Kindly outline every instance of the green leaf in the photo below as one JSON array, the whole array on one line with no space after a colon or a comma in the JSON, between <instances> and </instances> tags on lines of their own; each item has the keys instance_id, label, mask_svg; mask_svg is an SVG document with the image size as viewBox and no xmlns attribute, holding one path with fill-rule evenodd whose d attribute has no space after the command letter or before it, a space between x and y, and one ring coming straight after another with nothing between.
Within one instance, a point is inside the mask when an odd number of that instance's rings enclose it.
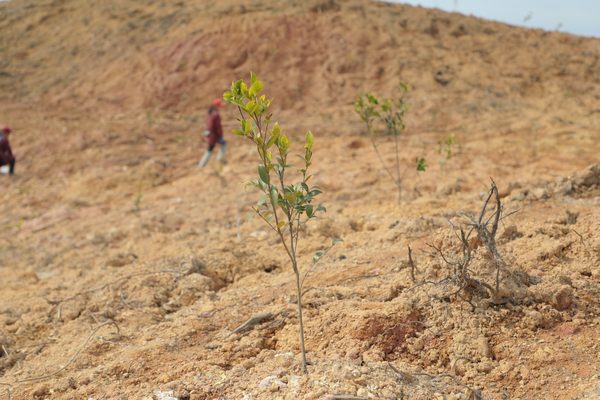
<instances>
[{"instance_id":1,"label":"green leaf","mask_svg":"<svg viewBox=\"0 0 600 400\"><path fill-rule=\"evenodd\" d=\"M271 194L271 200L274 205L277 205L279 201L279 196L277 188L274 185L272 188L271 186L271 191L270 196Z\"/></svg>"},{"instance_id":2,"label":"green leaf","mask_svg":"<svg viewBox=\"0 0 600 400\"><path fill-rule=\"evenodd\" d=\"M256 96L261 91L263 86L262 85L261 81L257 80L255 80L252 84L249 90L249 96L252 97Z\"/></svg>"},{"instance_id":3,"label":"green leaf","mask_svg":"<svg viewBox=\"0 0 600 400\"><path fill-rule=\"evenodd\" d=\"M325 253L325 252L320 250L320 251L315 252L312 259L313 264L317 263L318 262L320 258L322 258Z\"/></svg>"},{"instance_id":4,"label":"green leaf","mask_svg":"<svg viewBox=\"0 0 600 400\"><path fill-rule=\"evenodd\" d=\"M269 210L265 210L261 211L257 211L265 220L269 221L271 220L273 216L273 212Z\"/></svg>"},{"instance_id":5,"label":"green leaf","mask_svg":"<svg viewBox=\"0 0 600 400\"><path fill-rule=\"evenodd\" d=\"M268 142L267 143L267 148L270 148L278 139L281 132L281 129L277 123L276 123L272 130L271 131L271 135Z\"/></svg>"},{"instance_id":6,"label":"green leaf","mask_svg":"<svg viewBox=\"0 0 600 400\"><path fill-rule=\"evenodd\" d=\"M372 93L368 93L366 96L369 103L376 105L380 102L378 100Z\"/></svg>"},{"instance_id":7,"label":"green leaf","mask_svg":"<svg viewBox=\"0 0 600 400\"><path fill-rule=\"evenodd\" d=\"M261 165L258 168L258 173L261 181L265 183L265 184L269 184L270 182L270 178L265 166Z\"/></svg>"},{"instance_id":8,"label":"green leaf","mask_svg":"<svg viewBox=\"0 0 600 400\"><path fill-rule=\"evenodd\" d=\"M392 104L390 100L388 99L384 101L383 102L381 106L381 107L384 112L388 112L391 110L392 106Z\"/></svg>"},{"instance_id":9,"label":"green leaf","mask_svg":"<svg viewBox=\"0 0 600 400\"><path fill-rule=\"evenodd\" d=\"M306 213L309 218L312 218L314 215L314 211L313 206L309 204L309 205L306 206Z\"/></svg>"},{"instance_id":10,"label":"green leaf","mask_svg":"<svg viewBox=\"0 0 600 400\"><path fill-rule=\"evenodd\" d=\"M256 103L252 100L251 100L244 106L244 110L250 114L253 114L256 107Z\"/></svg>"},{"instance_id":11,"label":"green leaf","mask_svg":"<svg viewBox=\"0 0 600 400\"><path fill-rule=\"evenodd\" d=\"M284 221L279 221L278 225L277 223L277 228L279 229L283 228L286 224L286 222Z\"/></svg>"},{"instance_id":12,"label":"green leaf","mask_svg":"<svg viewBox=\"0 0 600 400\"><path fill-rule=\"evenodd\" d=\"M248 120L244 119L241 122L243 134L246 135L250 132L252 128L251 124Z\"/></svg>"},{"instance_id":13,"label":"green leaf","mask_svg":"<svg viewBox=\"0 0 600 400\"><path fill-rule=\"evenodd\" d=\"M267 190L267 184L260 179L257 181L258 188L264 192L268 191Z\"/></svg>"},{"instance_id":14,"label":"green leaf","mask_svg":"<svg viewBox=\"0 0 600 400\"><path fill-rule=\"evenodd\" d=\"M286 193L284 195L284 200L291 204L295 202L297 197L296 192L292 192L286 191Z\"/></svg>"}]
</instances>

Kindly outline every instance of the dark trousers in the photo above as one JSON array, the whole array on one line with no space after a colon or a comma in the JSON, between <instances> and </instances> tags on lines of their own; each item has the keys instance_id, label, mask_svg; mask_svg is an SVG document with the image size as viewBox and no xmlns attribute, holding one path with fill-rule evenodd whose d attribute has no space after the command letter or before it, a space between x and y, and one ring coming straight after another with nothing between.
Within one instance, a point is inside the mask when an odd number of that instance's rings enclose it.
<instances>
[{"instance_id":1,"label":"dark trousers","mask_svg":"<svg viewBox=\"0 0 600 400\"><path fill-rule=\"evenodd\" d=\"M227 144L222 136L217 139L217 143L216 143L208 144L208 151L212 151L215 147L218 142L219 145L224 146Z\"/></svg>"},{"instance_id":2,"label":"dark trousers","mask_svg":"<svg viewBox=\"0 0 600 400\"><path fill-rule=\"evenodd\" d=\"M8 164L5 164L1 159L0 162L0 166L9 165L9 173L10 175L14 175L14 171L16 159L14 158L11 160L10 160Z\"/></svg>"}]
</instances>

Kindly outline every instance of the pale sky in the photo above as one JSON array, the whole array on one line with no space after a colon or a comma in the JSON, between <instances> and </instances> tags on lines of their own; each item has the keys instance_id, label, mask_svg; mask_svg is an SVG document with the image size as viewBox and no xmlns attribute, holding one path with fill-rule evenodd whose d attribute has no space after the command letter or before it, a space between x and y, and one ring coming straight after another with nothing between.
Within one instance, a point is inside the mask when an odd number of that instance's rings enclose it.
<instances>
[{"instance_id":1,"label":"pale sky","mask_svg":"<svg viewBox=\"0 0 600 400\"><path fill-rule=\"evenodd\" d=\"M439 8L448 11L453 11L521 26L567 32L579 35L600 37L600 0L386 0L390 2L403 3Z\"/></svg>"}]
</instances>

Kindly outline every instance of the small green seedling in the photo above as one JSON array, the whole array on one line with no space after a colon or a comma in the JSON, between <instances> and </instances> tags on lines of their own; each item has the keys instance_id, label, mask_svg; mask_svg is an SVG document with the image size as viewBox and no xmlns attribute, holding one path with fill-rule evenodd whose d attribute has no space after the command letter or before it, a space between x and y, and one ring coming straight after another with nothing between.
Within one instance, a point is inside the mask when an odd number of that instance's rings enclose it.
<instances>
[{"instance_id":1,"label":"small green seedling","mask_svg":"<svg viewBox=\"0 0 600 400\"><path fill-rule=\"evenodd\" d=\"M440 161L440 165L442 169L444 169L446 162L450 160L454 156L455 150L454 152L455 147L458 143L455 135L453 134L449 134L438 141L438 153L444 157Z\"/></svg>"},{"instance_id":2,"label":"small green seedling","mask_svg":"<svg viewBox=\"0 0 600 400\"><path fill-rule=\"evenodd\" d=\"M421 157L420 157L416 159L416 170L419 172L425 172L427 167L427 166L425 158Z\"/></svg>"},{"instance_id":3,"label":"small green seedling","mask_svg":"<svg viewBox=\"0 0 600 400\"><path fill-rule=\"evenodd\" d=\"M302 283L297 259L298 243L302 226L322 212L326 211L324 206L312 204L321 191L316 187L310 187L309 182L311 175L307 172L312 163L314 136L310 131L305 134L304 154L299 156L301 160L301 167L296 170L299 181L289 184L290 178L289 173L294 171L289 161L290 140L276 121L271 127L272 114L268 112L272 100L261 94L263 86L254 73L250 74L250 85L241 80L232 83L230 91L224 93L224 101L237 107L240 117L240 128L234 130L234 134L247 138L254 143L260 163L257 170L258 179L250 183L264 193L253 210L277 235L290 260L296 281L300 344L302 356L302 370L306 373L306 355L304 341L304 328L302 314Z\"/></svg>"},{"instance_id":4,"label":"small green seedling","mask_svg":"<svg viewBox=\"0 0 600 400\"><path fill-rule=\"evenodd\" d=\"M141 211L141 206L143 195L143 181L140 180L140 181L137 186L137 190L133 199L133 203L132 210L133 212L138 213Z\"/></svg>"},{"instance_id":5,"label":"small green seedling","mask_svg":"<svg viewBox=\"0 0 600 400\"><path fill-rule=\"evenodd\" d=\"M398 90L399 94L398 99L391 99L379 100L374 94L370 93L359 96L355 103L355 110L366 125L369 138L377 156L379 159L384 170L389 176L397 187L398 193L398 198L400 201L402 190L402 180L400 162L400 151L399 136L405 128L404 120L405 114L408 110L408 105L405 99L405 94L409 89L408 85L401 83ZM382 134L391 135L394 139L395 161L394 169L385 162L378 148L378 139ZM421 158L422 162L417 161L417 171L424 171L426 166L425 160Z\"/></svg>"}]
</instances>

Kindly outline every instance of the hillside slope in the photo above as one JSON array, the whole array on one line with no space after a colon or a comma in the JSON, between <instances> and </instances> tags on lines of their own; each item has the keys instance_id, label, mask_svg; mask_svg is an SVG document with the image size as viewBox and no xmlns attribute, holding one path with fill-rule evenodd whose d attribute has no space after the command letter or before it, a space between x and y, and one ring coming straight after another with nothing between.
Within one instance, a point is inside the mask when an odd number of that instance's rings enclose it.
<instances>
[{"instance_id":1,"label":"hillside slope","mask_svg":"<svg viewBox=\"0 0 600 400\"><path fill-rule=\"evenodd\" d=\"M515 27L439 11L367 1L167 1L14 0L0 3L0 123L14 127L11 142L18 161L16 177L0 176L0 387L10 387L12 399L139 398L220 399L331 399L337 395L387 399L476 398L505 398L584 399L600 397L599 363L600 285L600 40ZM311 272L305 297L309 374L300 374L292 273L275 239L258 220L245 219L258 194L244 187L257 168L251 145L228 133L229 163L219 170L214 159L205 171L194 167L205 146L201 139L207 104L252 69L263 79L266 93L274 98L273 114L294 140L309 128L316 134L315 181L323 190L328 214L307 227L300 252L303 269L335 237L343 238ZM445 279L451 270L432 245L455 257L460 252L448 221L458 224L464 212L478 213L492 177L498 185L508 216L499 227L498 246L508 266L502 289L512 294L500 302L472 292L472 298L457 297L456 285ZM352 108L356 95L369 90L390 97L401 80L410 84L407 130L401 138L404 188L400 204ZM485 248L473 242L472 275L488 283L494 280ZM247 332L231 333L252 316L267 311L272 317ZM439 143L453 134L459 141L451 158L445 159ZM225 108L222 114L227 133L236 126L236 110ZM394 160L393 143L384 137L380 146L385 160ZM428 159L428 172L413 171L416 156ZM526 277L526 285L513 293L512 276ZM416 263L413 280L406 247L411 245Z\"/></svg>"}]
</instances>

